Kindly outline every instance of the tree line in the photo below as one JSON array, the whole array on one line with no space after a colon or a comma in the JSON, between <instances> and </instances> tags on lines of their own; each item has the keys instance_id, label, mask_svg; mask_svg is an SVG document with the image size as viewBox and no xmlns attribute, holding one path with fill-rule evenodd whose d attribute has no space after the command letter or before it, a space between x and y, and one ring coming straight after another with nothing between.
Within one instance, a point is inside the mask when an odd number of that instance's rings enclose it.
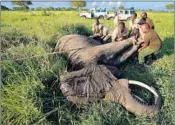
<instances>
[{"instance_id":1,"label":"tree line","mask_svg":"<svg viewBox=\"0 0 175 125\"><path fill-rule=\"evenodd\" d=\"M33 11L77 11L77 8L69 7L68 8L62 7L56 7L58 8L50 7L44 7L46 8L42 7L38 7L34 8L31 8L27 10ZM26 9L23 7L13 7L13 9L11 10L18 11L25 11ZM86 11L89 9L82 8L84 9L80 9Z\"/></svg>"},{"instance_id":2,"label":"tree line","mask_svg":"<svg viewBox=\"0 0 175 125\"><path fill-rule=\"evenodd\" d=\"M5 6L1 5L1 10L7 10L22 11L26 10L37 11L44 11L42 10L47 11L76 11L82 9L80 10L84 10L87 11L88 9L82 7L86 7L86 1L71 1L70 3L71 5L72 6L67 8L63 7L59 7L55 8L50 6L50 7L43 8L43 7L30 8L29 6L32 5L32 1L17 0L13 0L11 1L13 5L17 5L19 7L13 7L13 9L10 9ZM168 11L173 11L174 7L174 4L168 4L166 5L165 6ZM124 6L121 5L117 8L120 9L125 9ZM148 11L152 11L152 9L148 9ZM112 7L115 8L117 7Z\"/></svg>"}]
</instances>

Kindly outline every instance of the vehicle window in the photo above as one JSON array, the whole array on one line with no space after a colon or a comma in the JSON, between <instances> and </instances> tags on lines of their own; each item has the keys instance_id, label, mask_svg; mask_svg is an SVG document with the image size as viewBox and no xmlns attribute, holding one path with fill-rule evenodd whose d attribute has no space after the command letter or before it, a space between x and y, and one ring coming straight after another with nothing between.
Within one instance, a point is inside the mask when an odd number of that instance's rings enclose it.
<instances>
[{"instance_id":1,"label":"vehicle window","mask_svg":"<svg viewBox=\"0 0 175 125\"><path fill-rule=\"evenodd\" d=\"M101 9L101 12L105 12L105 9Z\"/></svg>"},{"instance_id":2,"label":"vehicle window","mask_svg":"<svg viewBox=\"0 0 175 125\"><path fill-rule=\"evenodd\" d=\"M100 12L100 9L96 9L96 12Z\"/></svg>"},{"instance_id":3,"label":"vehicle window","mask_svg":"<svg viewBox=\"0 0 175 125\"><path fill-rule=\"evenodd\" d=\"M129 14L129 11L125 11L125 14Z\"/></svg>"},{"instance_id":4,"label":"vehicle window","mask_svg":"<svg viewBox=\"0 0 175 125\"><path fill-rule=\"evenodd\" d=\"M135 13L133 12L135 11L131 11L131 14Z\"/></svg>"}]
</instances>

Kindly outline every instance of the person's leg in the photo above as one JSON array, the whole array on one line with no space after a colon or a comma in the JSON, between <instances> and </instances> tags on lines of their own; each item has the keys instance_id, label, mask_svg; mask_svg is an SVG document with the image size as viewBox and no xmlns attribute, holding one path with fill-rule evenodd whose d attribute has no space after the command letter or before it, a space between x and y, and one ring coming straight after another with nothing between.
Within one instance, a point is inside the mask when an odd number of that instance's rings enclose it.
<instances>
[{"instance_id":1,"label":"person's leg","mask_svg":"<svg viewBox=\"0 0 175 125\"><path fill-rule=\"evenodd\" d=\"M108 43L107 42L111 37L112 36L108 35L106 36L105 36L104 40L103 38L104 43Z\"/></svg>"},{"instance_id":2,"label":"person's leg","mask_svg":"<svg viewBox=\"0 0 175 125\"><path fill-rule=\"evenodd\" d=\"M154 52L153 54L152 52L151 56L152 60L156 60L157 58Z\"/></svg>"},{"instance_id":3,"label":"person's leg","mask_svg":"<svg viewBox=\"0 0 175 125\"><path fill-rule=\"evenodd\" d=\"M140 64L143 64L145 61L145 57L148 58L146 57L150 55L155 52L157 51L148 47L147 47L145 48L141 51L139 53L138 59Z\"/></svg>"}]
</instances>

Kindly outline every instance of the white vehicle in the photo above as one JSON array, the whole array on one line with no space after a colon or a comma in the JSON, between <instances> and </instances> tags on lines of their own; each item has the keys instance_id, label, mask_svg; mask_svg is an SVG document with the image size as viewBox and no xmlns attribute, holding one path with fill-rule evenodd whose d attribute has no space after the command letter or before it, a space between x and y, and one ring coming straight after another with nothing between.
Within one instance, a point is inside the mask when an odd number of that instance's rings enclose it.
<instances>
[{"instance_id":1,"label":"white vehicle","mask_svg":"<svg viewBox=\"0 0 175 125\"><path fill-rule=\"evenodd\" d=\"M98 18L96 17L103 18L104 19L108 14L108 12L106 8L102 9L104 8L93 8L89 10L89 11L85 13L81 13L80 12L79 17L90 18Z\"/></svg>"},{"instance_id":2,"label":"white vehicle","mask_svg":"<svg viewBox=\"0 0 175 125\"><path fill-rule=\"evenodd\" d=\"M126 10L120 10L117 12L119 17L119 20L129 20L131 18L131 14L136 11L129 9ZM115 14L114 13L112 14L107 15L107 19L114 18Z\"/></svg>"}]
</instances>

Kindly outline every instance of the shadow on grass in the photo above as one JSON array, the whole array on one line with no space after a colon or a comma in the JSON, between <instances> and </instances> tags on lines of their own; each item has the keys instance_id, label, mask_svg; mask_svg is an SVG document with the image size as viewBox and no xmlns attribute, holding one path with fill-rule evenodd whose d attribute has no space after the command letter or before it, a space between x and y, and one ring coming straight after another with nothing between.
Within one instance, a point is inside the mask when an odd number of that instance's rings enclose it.
<instances>
[{"instance_id":1,"label":"shadow on grass","mask_svg":"<svg viewBox=\"0 0 175 125\"><path fill-rule=\"evenodd\" d=\"M162 41L162 47L158 53L158 55L157 53L158 58L164 57L162 56L166 55L168 56L174 53L174 37L173 36L171 37L167 37L163 40Z\"/></svg>"},{"instance_id":2,"label":"shadow on grass","mask_svg":"<svg viewBox=\"0 0 175 125\"><path fill-rule=\"evenodd\" d=\"M91 29L90 29L86 26L82 24L73 24L69 25L65 25L60 28L62 29L58 29L59 33L59 35L57 34L53 35L52 39L48 42L46 43L52 48L54 48L57 42L57 40L63 36L73 34L83 35L86 36L90 36L92 33Z\"/></svg>"}]
</instances>

